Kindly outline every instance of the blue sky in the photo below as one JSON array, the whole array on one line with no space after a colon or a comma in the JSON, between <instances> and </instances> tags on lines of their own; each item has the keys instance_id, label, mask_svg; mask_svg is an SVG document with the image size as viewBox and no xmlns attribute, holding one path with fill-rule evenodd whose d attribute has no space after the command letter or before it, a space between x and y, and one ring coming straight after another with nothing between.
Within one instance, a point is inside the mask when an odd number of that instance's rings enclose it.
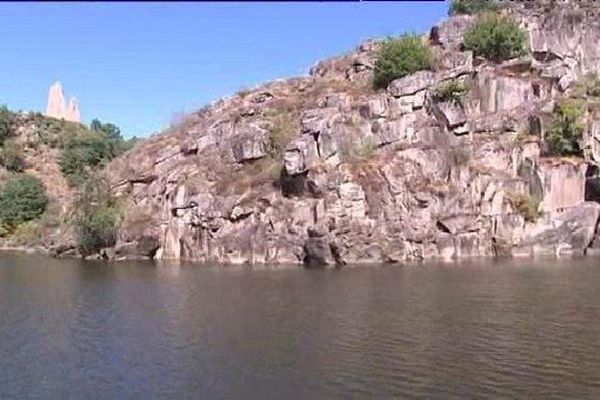
<instances>
[{"instance_id":1,"label":"blue sky","mask_svg":"<svg viewBox=\"0 0 600 400\"><path fill-rule=\"evenodd\" d=\"M119 125L126 136L146 136L167 126L176 115L194 110L211 101L266 81L306 74L315 61L349 51L365 39L399 34L406 31L424 32L447 14L446 2L382 2L336 3L302 3L0 3L0 34L2 38L0 72L0 102L12 109L44 111L48 86L60 79L67 96L74 95L78 98L85 123L96 117Z\"/></svg>"}]
</instances>

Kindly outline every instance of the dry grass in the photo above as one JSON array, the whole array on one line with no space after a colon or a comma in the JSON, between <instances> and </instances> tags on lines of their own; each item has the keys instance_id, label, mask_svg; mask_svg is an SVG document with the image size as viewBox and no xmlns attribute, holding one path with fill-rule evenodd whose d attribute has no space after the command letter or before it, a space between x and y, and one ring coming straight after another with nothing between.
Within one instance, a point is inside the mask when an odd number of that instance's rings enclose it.
<instances>
[{"instance_id":1,"label":"dry grass","mask_svg":"<svg viewBox=\"0 0 600 400\"><path fill-rule=\"evenodd\" d=\"M220 174L220 178L216 183L215 189L219 193L226 195L237 194L241 194L245 192L249 189L254 189L266 185L278 186L282 166L280 161L269 157L260 159L256 160L235 171L224 171Z\"/></svg>"},{"instance_id":2,"label":"dry grass","mask_svg":"<svg viewBox=\"0 0 600 400\"><path fill-rule=\"evenodd\" d=\"M285 149L300 130L299 118L296 113L284 112L274 112L269 118L271 123L270 136L270 155L274 158L281 157Z\"/></svg>"},{"instance_id":3,"label":"dry grass","mask_svg":"<svg viewBox=\"0 0 600 400\"><path fill-rule=\"evenodd\" d=\"M539 217L539 207L540 201L537 199L527 194L521 193L517 193L510 191L506 191L506 198L520 215L528 222L535 222Z\"/></svg>"}]
</instances>

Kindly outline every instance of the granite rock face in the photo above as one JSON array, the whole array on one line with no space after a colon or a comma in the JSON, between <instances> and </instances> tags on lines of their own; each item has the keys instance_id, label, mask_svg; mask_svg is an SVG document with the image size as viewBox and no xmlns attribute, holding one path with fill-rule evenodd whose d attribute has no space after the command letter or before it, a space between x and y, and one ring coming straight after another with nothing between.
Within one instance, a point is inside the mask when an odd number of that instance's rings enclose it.
<instances>
[{"instance_id":1,"label":"granite rock face","mask_svg":"<svg viewBox=\"0 0 600 400\"><path fill-rule=\"evenodd\" d=\"M126 214L144 217L123 220L114 254L116 259L137 258L182 259L222 263L304 263L310 267L353 264L501 256L578 255L600 249L600 239L597 228L600 205L589 198L588 181L598 171L600 114L587 110L584 158L560 158L544 156L545 115L573 89L573 83L589 72L600 72L598 46L600 31L596 10L584 5L574 10L555 4L547 11L541 6L517 5L509 10L529 32L532 56L497 64L475 59L470 52L461 50L462 33L473 23L474 17L454 16L433 28L428 38L440 62L435 70L418 72L392 82L387 89L376 92L369 87L378 41L368 41L349 54L318 63L307 77L273 82L217 102L187 117L181 124L147 140L106 168L115 194L126 204ZM465 80L471 89L460 101L437 103L432 93L440 85L451 80ZM539 216L533 219L522 211L522 198L529 199ZM524 141L520 136L523 131L531 133Z\"/></svg>"}]
</instances>

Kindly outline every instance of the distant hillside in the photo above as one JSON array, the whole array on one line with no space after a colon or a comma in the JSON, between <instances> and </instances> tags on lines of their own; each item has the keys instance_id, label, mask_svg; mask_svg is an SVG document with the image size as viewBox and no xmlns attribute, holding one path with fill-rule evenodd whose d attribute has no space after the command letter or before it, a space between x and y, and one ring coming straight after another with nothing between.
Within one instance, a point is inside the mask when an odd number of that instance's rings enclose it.
<instances>
[{"instance_id":1,"label":"distant hillside","mask_svg":"<svg viewBox=\"0 0 600 400\"><path fill-rule=\"evenodd\" d=\"M104 124L95 120L90 128L78 123L47 117L39 113L23 113L11 112L5 107L0 110L0 185L5 186L7 181L20 180L26 176L33 176L40 181L48 199L44 212L37 218L18 218L18 224L6 222L13 217L0 210L0 230L2 245L6 247L21 246L49 249L56 247L75 247L77 243L77 229L76 222L77 208L73 205L82 198L81 193L85 191L91 179L95 181L97 172L111 159L121 154L133 145L133 141L124 141L117 127L111 124ZM27 210L18 208L21 203L27 203L17 198L17 205L12 204L0 186L0 203L14 214L27 215Z\"/></svg>"}]
</instances>

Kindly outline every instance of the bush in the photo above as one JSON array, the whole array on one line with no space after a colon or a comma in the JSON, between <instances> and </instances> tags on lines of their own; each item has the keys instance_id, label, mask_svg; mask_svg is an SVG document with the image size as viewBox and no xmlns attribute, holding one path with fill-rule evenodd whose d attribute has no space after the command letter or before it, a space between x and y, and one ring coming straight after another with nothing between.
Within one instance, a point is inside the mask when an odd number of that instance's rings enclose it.
<instances>
[{"instance_id":1,"label":"bush","mask_svg":"<svg viewBox=\"0 0 600 400\"><path fill-rule=\"evenodd\" d=\"M600 80L597 76L593 75L588 78L586 84L586 93L588 96L595 97L600 97Z\"/></svg>"},{"instance_id":2,"label":"bush","mask_svg":"<svg viewBox=\"0 0 600 400\"><path fill-rule=\"evenodd\" d=\"M269 145L270 154L272 157L279 158L281 157L285 148L290 143L295 133L300 129L294 116L289 113L282 112L272 116L272 126L270 130Z\"/></svg>"},{"instance_id":3,"label":"bush","mask_svg":"<svg viewBox=\"0 0 600 400\"><path fill-rule=\"evenodd\" d=\"M0 222L5 229L12 231L19 225L25 222L38 218L44 211L47 205L48 201L44 187L39 179L31 175L25 174L20 174L9 178L0 192Z\"/></svg>"},{"instance_id":4,"label":"bush","mask_svg":"<svg viewBox=\"0 0 600 400\"><path fill-rule=\"evenodd\" d=\"M100 133L107 139L110 150L110 157L113 158L131 149L138 140L136 137L127 140L122 137L120 128L111 123L103 123L97 119L94 119L90 125L91 132Z\"/></svg>"},{"instance_id":5,"label":"bush","mask_svg":"<svg viewBox=\"0 0 600 400\"><path fill-rule=\"evenodd\" d=\"M85 182L90 172L100 167L119 155L130 149L136 143L137 139L124 140L121 136L120 129L112 123L103 123L96 119L94 119L88 131L83 125L66 125L64 129L71 128L63 132L60 145L62 152L59 161L60 168L70 185L78 186Z\"/></svg>"},{"instance_id":6,"label":"bush","mask_svg":"<svg viewBox=\"0 0 600 400\"><path fill-rule=\"evenodd\" d=\"M89 171L104 164L120 154L121 150L118 146L123 141L119 140L109 140L103 133L95 132L81 136L77 136L70 139L66 144L59 160L59 165L63 174L67 179L71 185L80 185L87 178Z\"/></svg>"},{"instance_id":7,"label":"bush","mask_svg":"<svg viewBox=\"0 0 600 400\"><path fill-rule=\"evenodd\" d=\"M464 44L467 49L472 50L475 56L482 56L490 60L499 61L517 57L524 55L526 51L525 47L527 38L526 32L519 27L510 17L491 13L483 15L464 35Z\"/></svg>"},{"instance_id":8,"label":"bush","mask_svg":"<svg viewBox=\"0 0 600 400\"><path fill-rule=\"evenodd\" d=\"M449 10L449 15L466 14L470 15L478 13L484 11L492 11L498 9L498 4L493 0L452 0Z\"/></svg>"},{"instance_id":9,"label":"bush","mask_svg":"<svg viewBox=\"0 0 600 400\"><path fill-rule=\"evenodd\" d=\"M100 165L103 161L111 158L111 149L107 140L101 135L96 134L83 137L72 138L63 150L59 160L59 164L61 171L71 185L81 185L87 178L90 168Z\"/></svg>"},{"instance_id":10,"label":"bush","mask_svg":"<svg viewBox=\"0 0 600 400\"><path fill-rule=\"evenodd\" d=\"M12 123L13 114L5 105L0 108L0 144L2 144L6 139L12 135L11 125Z\"/></svg>"},{"instance_id":11,"label":"bush","mask_svg":"<svg viewBox=\"0 0 600 400\"><path fill-rule=\"evenodd\" d=\"M79 222L79 249L81 254L85 256L96 253L101 249L105 247L109 247L114 245L116 241L117 227L119 219L119 212L115 207L107 205L103 205L94 208L88 211Z\"/></svg>"},{"instance_id":12,"label":"bush","mask_svg":"<svg viewBox=\"0 0 600 400\"><path fill-rule=\"evenodd\" d=\"M432 57L430 49L422 40L419 36L413 34L409 34L398 38L390 38L383 42L377 56L374 69L373 85L377 89L386 87L392 81L420 70L430 69L432 62Z\"/></svg>"},{"instance_id":13,"label":"bush","mask_svg":"<svg viewBox=\"0 0 600 400\"><path fill-rule=\"evenodd\" d=\"M356 154L360 159L366 160L370 159L375 155L378 145L376 141L371 135L362 139L360 145L357 149Z\"/></svg>"},{"instance_id":14,"label":"bush","mask_svg":"<svg viewBox=\"0 0 600 400\"><path fill-rule=\"evenodd\" d=\"M581 140L584 129L581 119L583 112L582 103L574 101L566 101L556 107L554 114L554 121L546 136L546 140L551 154L559 156L576 155L580 155L582 150L578 142Z\"/></svg>"},{"instance_id":15,"label":"bush","mask_svg":"<svg viewBox=\"0 0 600 400\"><path fill-rule=\"evenodd\" d=\"M93 119L90 125L90 130L103 133L107 138L112 139L122 139L120 128L115 125L111 123L103 123L97 119Z\"/></svg>"},{"instance_id":16,"label":"bush","mask_svg":"<svg viewBox=\"0 0 600 400\"><path fill-rule=\"evenodd\" d=\"M467 85L463 82L455 80L451 80L447 82L440 84L434 91L432 97L434 101L439 102L453 102L457 103L461 101L468 91Z\"/></svg>"},{"instance_id":17,"label":"bush","mask_svg":"<svg viewBox=\"0 0 600 400\"><path fill-rule=\"evenodd\" d=\"M21 156L21 149L19 145L13 140L9 140L4 143L2 148L1 155L1 160L2 164L7 170L15 172L22 172L25 168L25 163Z\"/></svg>"},{"instance_id":18,"label":"bush","mask_svg":"<svg viewBox=\"0 0 600 400\"><path fill-rule=\"evenodd\" d=\"M115 200L112 196L107 182L102 179L96 177L92 177L87 181L78 201L77 207L78 213L76 220L78 235L78 246L80 252L84 257L98 252L105 247L109 247L115 244L120 215L119 208Z\"/></svg>"},{"instance_id":19,"label":"bush","mask_svg":"<svg viewBox=\"0 0 600 400\"><path fill-rule=\"evenodd\" d=\"M520 215L528 222L535 222L539 217L539 207L540 201L533 197L526 194L522 194L508 193L508 197L513 206Z\"/></svg>"}]
</instances>

